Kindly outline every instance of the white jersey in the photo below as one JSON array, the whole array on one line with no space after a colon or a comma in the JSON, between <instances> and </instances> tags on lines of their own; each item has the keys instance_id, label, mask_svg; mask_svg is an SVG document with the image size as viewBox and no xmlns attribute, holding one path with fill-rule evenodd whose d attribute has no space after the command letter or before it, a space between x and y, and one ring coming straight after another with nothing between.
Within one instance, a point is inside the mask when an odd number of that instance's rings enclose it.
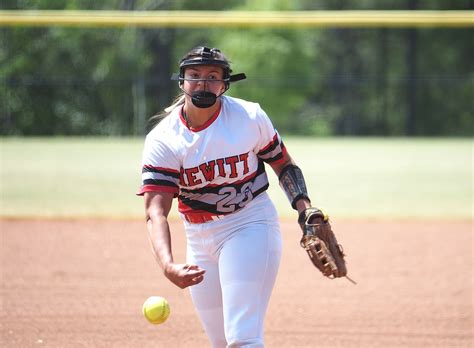
<instances>
[{"instance_id":1,"label":"white jersey","mask_svg":"<svg viewBox=\"0 0 474 348\"><path fill-rule=\"evenodd\" d=\"M283 159L286 150L278 133L265 113L258 104L227 96L221 96L221 108L202 126L197 129L189 129L182 115L182 107L177 108L160 122L146 137L142 163L142 186L137 194L142 195L146 192L155 191L172 193L179 199L178 210L189 221L212 220L239 210L268 188L268 180L265 170L264 162L275 163Z\"/></svg>"}]
</instances>

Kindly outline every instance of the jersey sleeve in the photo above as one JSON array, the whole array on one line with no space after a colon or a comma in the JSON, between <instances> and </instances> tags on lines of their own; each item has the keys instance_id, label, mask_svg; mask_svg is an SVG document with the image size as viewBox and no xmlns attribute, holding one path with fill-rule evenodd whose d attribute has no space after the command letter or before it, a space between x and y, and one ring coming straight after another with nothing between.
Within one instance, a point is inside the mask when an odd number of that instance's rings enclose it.
<instances>
[{"instance_id":1,"label":"jersey sleeve","mask_svg":"<svg viewBox=\"0 0 474 348\"><path fill-rule=\"evenodd\" d=\"M256 120L257 120L260 133L260 137L257 146L256 151L258 158L269 164L277 164L282 161L283 161L286 155L286 149L283 143L279 134L273 125L267 114L259 107L257 109Z\"/></svg>"},{"instance_id":2,"label":"jersey sleeve","mask_svg":"<svg viewBox=\"0 0 474 348\"><path fill-rule=\"evenodd\" d=\"M145 192L164 192L173 193L175 198L178 196L180 175L180 164L170 147L166 145L165 141L154 138L149 135L146 137L142 160L142 184L136 195L144 195Z\"/></svg>"}]
</instances>

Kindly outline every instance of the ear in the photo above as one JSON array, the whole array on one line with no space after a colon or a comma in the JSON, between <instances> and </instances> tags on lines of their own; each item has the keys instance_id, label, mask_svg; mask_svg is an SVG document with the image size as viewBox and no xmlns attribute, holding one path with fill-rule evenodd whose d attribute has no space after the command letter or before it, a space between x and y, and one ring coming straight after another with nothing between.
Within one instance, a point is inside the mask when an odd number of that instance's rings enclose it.
<instances>
[{"instance_id":1,"label":"ear","mask_svg":"<svg viewBox=\"0 0 474 348\"><path fill-rule=\"evenodd\" d=\"M230 87L230 84L227 83L227 84L224 82L221 88L221 94L225 93L229 88ZM229 87L227 87L228 85Z\"/></svg>"}]
</instances>

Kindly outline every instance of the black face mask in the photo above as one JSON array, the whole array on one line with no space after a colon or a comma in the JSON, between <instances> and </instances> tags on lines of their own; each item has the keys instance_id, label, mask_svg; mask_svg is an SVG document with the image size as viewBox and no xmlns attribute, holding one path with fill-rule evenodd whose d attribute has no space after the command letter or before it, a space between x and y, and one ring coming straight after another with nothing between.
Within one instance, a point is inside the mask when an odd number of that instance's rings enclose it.
<instances>
[{"instance_id":1,"label":"black face mask","mask_svg":"<svg viewBox=\"0 0 474 348\"><path fill-rule=\"evenodd\" d=\"M213 93L206 91L196 91L191 94L193 106L194 105L199 108L208 108L215 104L217 99L217 95Z\"/></svg>"}]
</instances>

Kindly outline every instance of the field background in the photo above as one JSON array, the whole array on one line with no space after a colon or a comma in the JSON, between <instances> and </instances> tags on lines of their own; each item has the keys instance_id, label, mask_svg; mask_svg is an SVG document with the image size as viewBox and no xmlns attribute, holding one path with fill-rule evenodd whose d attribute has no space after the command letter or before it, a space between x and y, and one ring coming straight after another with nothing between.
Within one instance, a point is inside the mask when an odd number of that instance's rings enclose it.
<instances>
[{"instance_id":1,"label":"field background","mask_svg":"<svg viewBox=\"0 0 474 348\"><path fill-rule=\"evenodd\" d=\"M473 177L472 138L323 138L315 140L310 138L285 137L284 141L291 154L303 169L311 197L315 205L324 207L330 215L338 218L417 219L472 219ZM142 199L134 195L140 184L140 165L143 138L1 138L1 213L2 217L113 218L143 218ZM278 184L276 176L268 169L271 183L269 192L283 218L295 216ZM172 216L177 216L174 208Z\"/></svg>"},{"instance_id":2,"label":"field background","mask_svg":"<svg viewBox=\"0 0 474 348\"><path fill-rule=\"evenodd\" d=\"M267 347L473 347L473 271L472 198L473 171L472 138L323 138L311 141L306 138L284 137L287 147L304 171L313 201L330 212L337 236L347 254L349 274L359 283L355 286L344 279L329 282L317 272L299 246L299 229L291 210L272 173L270 193L280 212L284 248L281 265L265 324ZM2 282L0 288L0 346L8 347L208 347L208 342L194 311L188 291L179 289L166 280L152 256L145 231L142 199L133 195L140 184L140 161L143 138L1 138L1 178L0 260ZM171 316L164 325L149 325L141 314L141 304L150 295L163 295L171 303ZM177 262L185 262L185 239L182 225L173 211L171 221L174 255Z\"/></svg>"},{"instance_id":3,"label":"field background","mask_svg":"<svg viewBox=\"0 0 474 348\"><path fill-rule=\"evenodd\" d=\"M187 290L180 290L165 278L151 253L144 222L143 199L134 195L140 185L142 147L148 118L168 106L179 90L176 81L169 80L184 52L198 45L217 47L227 54L235 72L246 72L248 80L232 85L231 96L258 102L282 134L289 151L303 170L314 205L326 209L347 256L349 275L358 282L355 286L345 279L327 280L316 271L299 244L301 231L274 174L270 173L270 194L279 211L283 244L282 261L265 322L266 348L360 347L365 348L474 347L473 200L473 61L472 56L473 0L405 1L307 1L267 0L263 1L167 0L114 1L54 0L28 1L3 0L0 5L0 271L0 347L191 347L209 347ZM140 309L147 296L166 296L171 306L171 316L165 324L154 327L145 320ZM185 233L174 206L170 218L175 262L185 262ZM167 19L161 23L130 23L143 15ZM230 17L245 21L233 26ZM358 23L340 23L341 17ZM172 16L179 21L166 23Z\"/></svg>"}]
</instances>

